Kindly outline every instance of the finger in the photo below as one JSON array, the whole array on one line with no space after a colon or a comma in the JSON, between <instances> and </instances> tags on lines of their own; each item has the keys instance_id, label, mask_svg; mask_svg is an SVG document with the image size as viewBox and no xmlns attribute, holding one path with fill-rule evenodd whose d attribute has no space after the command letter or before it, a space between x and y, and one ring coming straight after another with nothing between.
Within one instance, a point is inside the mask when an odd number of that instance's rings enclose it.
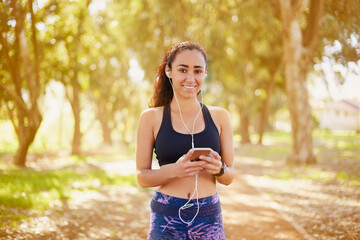
<instances>
[{"instance_id":1,"label":"finger","mask_svg":"<svg viewBox=\"0 0 360 240\"><path fill-rule=\"evenodd\" d=\"M191 156L193 155L194 149L190 149L185 156L185 160L190 161Z\"/></svg>"},{"instance_id":2,"label":"finger","mask_svg":"<svg viewBox=\"0 0 360 240\"><path fill-rule=\"evenodd\" d=\"M187 163L189 167L201 167L205 165L206 163L207 165L207 161L199 160L195 160L197 161L191 161L188 163Z\"/></svg>"},{"instance_id":3,"label":"finger","mask_svg":"<svg viewBox=\"0 0 360 240\"><path fill-rule=\"evenodd\" d=\"M181 160L181 162L187 162L191 157L194 151L195 150L190 149L186 154L182 155L182 157L178 160Z\"/></svg>"},{"instance_id":4,"label":"finger","mask_svg":"<svg viewBox=\"0 0 360 240\"><path fill-rule=\"evenodd\" d=\"M202 155L201 157L200 155L200 159L206 161L207 163L214 164L218 163L218 162L222 160L219 160L213 157L207 157Z\"/></svg>"},{"instance_id":5,"label":"finger","mask_svg":"<svg viewBox=\"0 0 360 240\"><path fill-rule=\"evenodd\" d=\"M219 167L221 167L217 164L213 164L209 163L205 165L204 168L205 169L211 171L219 171Z\"/></svg>"},{"instance_id":6,"label":"finger","mask_svg":"<svg viewBox=\"0 0 360 240\"><path fill-rule=\"evenodd\" d=\"M206 163L208 164L204 165L204 168L208 173L215 174L219 172L222 166L222 162L218 160L214 160L214 158L211 163Z\"/></svg>"},{"instance_id":7,"label":"finger","mask_svg":"<svg viewBox=\"0 0 360 240\"><path fill-rule=\"evenodd\" d=\"M211 150L210 155L211 155L215 158L217 159L221 159L221 157L218 152Z\"/></svg>"},{"instance_id":8,"label":"finger","mask_svg":"<svg viewBox=\"0 0 360 240\"><path fill-rule=\"evenodd\" d=\"M221 166L219 169L219 167L212 164L208 164L205 168L204 166L204 171L205 171L210 174L216 174L220 172L221 168Z\"/></svg>"}]
</instances>

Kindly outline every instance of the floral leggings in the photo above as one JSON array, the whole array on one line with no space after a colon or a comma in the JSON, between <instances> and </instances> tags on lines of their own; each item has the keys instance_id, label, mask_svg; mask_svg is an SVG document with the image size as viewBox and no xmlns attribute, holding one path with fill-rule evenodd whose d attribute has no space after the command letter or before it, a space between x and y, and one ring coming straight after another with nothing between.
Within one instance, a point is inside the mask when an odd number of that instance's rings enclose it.
<instances>
[{"instance_id":1,"label":"floral leggings","mask_svg":"<svg viewBox=\"0 0 360 240\"><path fill-rule=\"evenodd\" d=\"M178 198L161 193L156 190L151 203L151 220L148 240L171 240L169 239L183 240L187 239L192 240L200 240L204 239L209 240L225 240L225 235L222 221L221 208L218 194L209 197L199 198L199 203L200 209L198 214L192 223L189 224L183 223L179 217L179 208L183 206L189 199ZM197 211L197 201L193 199L189 204L193 203L193 206L181 211L181 216L184 221L189 222L195 215Z\"/></svg>"}]
</instances>

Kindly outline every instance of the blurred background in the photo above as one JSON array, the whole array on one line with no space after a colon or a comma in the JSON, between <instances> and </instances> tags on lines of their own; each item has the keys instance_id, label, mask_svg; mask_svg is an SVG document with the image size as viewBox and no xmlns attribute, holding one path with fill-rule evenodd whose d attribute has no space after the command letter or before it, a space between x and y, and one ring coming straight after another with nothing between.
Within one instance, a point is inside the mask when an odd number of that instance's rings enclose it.
<instances>
[{"instance_id":1,"label":"blurred background","mask_svg":"<svg viewBox=\"0 0 360 240\"><path fill-rule=\"evenodd\" d=\"M0 174L1 178L0 199L2 227L16 226L17 219L13 209L46 209L52 201L70 198L70 190L62 185L90 181L88 188L96 188L103 184L123 184L128 181L135 186L134 164L135 138L139 115L146 108L151 95L156 70L166 50L176 43L189 40L200 43L207 51L209 68L203 92L204 104L222 106L229 110L232 119L237 156L259 154L258 159L273 157L287 169L280 173L290 178L309 173L308 164L321 167L309 178L341 181L344 185L359 186L360 102L360 4L358 0L266 1L229 0L225 1L185 0L168 1L158 0L83 0L3 0L0 4ZM63 167L110 161L120 161L130 160L130 174L112 175L102 169L84 177L77 168L64 171ZM37 192L54 193L53 198L45 201ZM295 173L288 167L294 164L303 168ZM42 179L49 179L49 185L41 185ZM23 170L19 166L36 170ZM333 167L340 162L340 167Z\"/></svg>"}]
</instances>

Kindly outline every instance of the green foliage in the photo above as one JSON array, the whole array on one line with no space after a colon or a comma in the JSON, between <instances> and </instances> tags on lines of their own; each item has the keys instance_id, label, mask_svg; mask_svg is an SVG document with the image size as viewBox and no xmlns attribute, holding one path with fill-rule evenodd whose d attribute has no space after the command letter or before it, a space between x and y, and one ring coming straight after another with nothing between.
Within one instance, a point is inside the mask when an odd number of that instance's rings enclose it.
<instances>
[{"instance_id":1,"label":"green foliage","mask_svg":"<svg viewBox=\"0 0 360 240\"><path fill-rule=\"evenodd\" d=\"M109 176L105 171L93 169L81 172L73 170L42 171L40 172L34 170L10 169L0 172L0 180L2 184L0 192L0 202L2 206L9 207L14 207L24 209L29 209L29 208L41 210L48 208L51 202L58 199L70 199L71 191L77 188L76 185L81 185L81 189L76 189L82 191L91 190L98 190L101 185L115 185L119 186L126 185L136 185L136 180L134 175L122 176Z\"/></svg>"},{"instance_id":2,"label":"green foliage","mask_svg":"<svg viewBox=\"0 0 360 240\"><path fill-rule=\"evenodd\" d=\"M269 160L274 164L280 165L271 173L266 176L282 180L290 180L295 178L319 181L325 183L337 181L343 184L349 184L355 186L360 186L360 151L358 146L360 146L360 135L354 132L342 131L336 131L332 132L324 130L317 130L313 131L314 139L315 152L318 159L319 165L297 166L286 166L286 159L291 149L291 137L290 133L280 132L267 132L264 136L264 146L241 146L239 149L239 155L244 156L249 156L260 161ZM235 137L235 141L240 141L240 139Z\"/></svg>"},{"instance_id":3,"label":"green foliage","mask_svg":"<svg viewBox=\"0 0 360 240\"><path fill-rule=\"evenodd\" d=\"M0 222L10 224L16 224L17 221L24 218L22 214L17 212L24 210L29 210L42 211L62 202L71 200L71 196L73 192L78 191L84 192L84 195L88 191L99 191L101 187L105 185L120 186L136 186L136 179L135 175L111 175L102 169L85 167L81 158L74 158L66 160L70 165L59 170L38 171L31 169L18 169L7 166L0 170L0 180L1 184L0 193ZM12 209L18 209L16 212Z\"/></svg>"},{"instance_id":4,"label":"green foliage","mask_svg":"<svg viewBox=\"0 0 360 240\"><path fill-rule=\"evenodd\" d=\"M337 181L344 184L349 184L353 186L360 186L360 176L352 176L347 172L342 170L337 172L332 171L328 171L310 167L312 166L306 166L308 167L287 168L275 173L271 177L282 180L289 180L293 179L298 178L306 180L320 181L324 183L330 182ZM354 173L350 174L353 175Z\"/></svg>"},{"instance_id":5,"label":"green foliage","mask_svg":"<svg viewBox=\"0 0 360 240\"><path fill-rule=\"evenodd\" d=\"M26 215L22 214L13 214L9 213L6 209L4 211L1 206L0 209L0 228L5 228L6 226L6 222L10 222L10 227L16 227L18 222L22 220L26 220L29 219Z\"/></svg>"}]
</instances>

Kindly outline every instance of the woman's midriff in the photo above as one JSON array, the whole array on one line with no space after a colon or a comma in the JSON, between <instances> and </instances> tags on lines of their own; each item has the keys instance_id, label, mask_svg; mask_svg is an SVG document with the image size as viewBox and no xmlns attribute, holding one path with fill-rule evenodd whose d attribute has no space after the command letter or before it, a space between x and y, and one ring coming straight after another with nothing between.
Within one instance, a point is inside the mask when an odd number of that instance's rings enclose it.
<instances>
[{"instance_id":1,"label":"woman's midriff","mask_svg":"<svg viewBox=\"0 0 360 240\"><path fill-rule=\"evenodd\" d=\"M165 184L160 186L158 189L159 192L172 196L179 198L190 198L194 192L195 186L195 176L190 177L180 178L169 182ZM199 198L208 197L216 194L216 183L215 179L211 174L205 173L199 173L198 178L198 193ZM196 194L195 192L194 198L196 198Z\"/></svg>"}]
</instances>

